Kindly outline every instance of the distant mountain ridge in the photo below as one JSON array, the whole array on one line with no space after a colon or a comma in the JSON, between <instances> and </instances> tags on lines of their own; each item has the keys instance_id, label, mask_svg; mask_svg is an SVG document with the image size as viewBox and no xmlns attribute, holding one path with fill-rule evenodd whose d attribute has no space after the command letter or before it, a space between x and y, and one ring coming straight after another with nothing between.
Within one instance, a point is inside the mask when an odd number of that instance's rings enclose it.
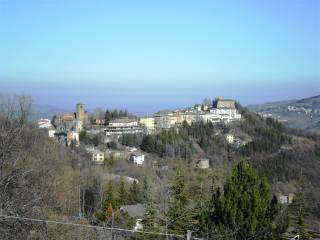
<instances>
[{"instance_id":1,"label":"distant mountain ridge","mask_svg":"<svg viewBox=\"0 0 320 240\"><path fill-rule=\"evenodd\" d=\"M282 122L289 127L295 128L311 132L320 134L320 95L319 95L308 98L305 98L297 100L292 100L275 102L267 103L259 105L252 105L248 106L249 109L256 112L265 117L272 117L277 119Z\"/></svg>"},{"instance_id":2,"label":"distant mountain ridge","mask_svg":"<svg viewBox=\"0 0 320 240\"><path fill-rule=\"evenodd\" d=\"M61 114L64 112L70 112L71 110L64 109L60 108L50 105L39 105L35 104L34 106L33 113L30 120L35 121L41 118L47 118L51 119L53 115L57 114Z\"/></svg>"}]
</instances>

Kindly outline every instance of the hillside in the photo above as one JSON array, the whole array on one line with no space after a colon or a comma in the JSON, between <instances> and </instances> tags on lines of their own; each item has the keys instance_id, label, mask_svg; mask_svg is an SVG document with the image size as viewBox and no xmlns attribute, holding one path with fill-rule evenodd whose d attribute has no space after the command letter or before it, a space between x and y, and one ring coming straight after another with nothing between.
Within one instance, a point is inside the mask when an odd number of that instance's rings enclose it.
<instances>
[{"instance_id":1,"label":"hillside","mask_svg":"<svg viewBox=\"0 0 320 240\"><path fill-rule=\"evenodd\" d=\"M279 102L274 102L258 105L254 105L248 106L249 109L258 113L264 116L272 117L277 119L282 122L288 127L295 128L307 131L307 132L320 133L320 95L312 97L298 100L281 101Z\"/></svg>"},{"instance_id":2,"label":"hillside","mask_svg":"<svg viewBox=\"0 0 320 240\"><path fill-rule=\"evenodd\" d=\"M156 239L152 236L146 237L133 232L129 237L126 232L106 232L102 227L132 230L139 219L143 219L143 230L147 232L156 232L182 235L191 230L194 236L212 240L218 234L222 236L232 236L232 239L278 239L285 233L293 237L297 232L310 231L319 231L320 207L320 137L316 135L301 136L290 132L279 122L271 118L264 118L237 104L237 108L242 116L242 120L226 124L214 124L210 122L197 121L190 124L185 122L180 126L153 134L126 134L111 144L105 143L100 135L81 135L81 144L78 148L73 145L67 146L49 138L44 131L29 123L25 114L29 109L11 112L7 110L18 109L15 104L0 112L0 158L3 167L1 171L0 190L1 213L13 218L0 218L0 236L6 236L0 239L59 239L87 239L111 239L110 234L119 239ZM90 145L90 137L96 137L95 146L105 153L112 151L120 153L106 156L103 163L97 165L92 162L91 157L84 149ZM57 220L76 224L76 228L59 228L55 225L42 225L36 222L19 221L12 216L20 216L41 219ZM145 164L138 165L123 155L128 147L136 147L136 154L145 154ZM295 195L293 204L280 204L278 198L290 193ZM197 164L199 160L207 162L209 167L200 168ZM87 229L79 230L79 224L85 224ZM234 135L234 141L229 141L226 136ZM25 99L17 98L17 104ZM253 230L247 231L247 225ZM257 204L250 204L253 199ZM295 232L287 232L292 228Z\"/></svg>"}]
</instances>

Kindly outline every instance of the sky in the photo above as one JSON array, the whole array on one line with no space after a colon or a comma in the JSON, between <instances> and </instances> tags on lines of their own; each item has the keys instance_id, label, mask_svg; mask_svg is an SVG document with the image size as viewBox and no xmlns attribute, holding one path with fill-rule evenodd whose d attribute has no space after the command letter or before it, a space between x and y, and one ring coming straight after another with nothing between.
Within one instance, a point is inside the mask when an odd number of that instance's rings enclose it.
<instances>
[{"instance_id":1,"label":"sky","mask_svg":"<svg viewBox=\"0 0 320 240\"><path fill-rule=\"evenodd\" d=\"M244 105L261 103L280 100L301 98L320 94L320 0L235 0L181 1L175 0L147 1L43 0L0 0L0 94L24 94L33 96L35 104L55 106L64 109L71 109L78 102L83 102L89 110L97 107L126 109L140 115L152 113L161 109L177 108L203 102L204 97L211 98L219 96L236 99Z\"/></svg>"}]
</instances>

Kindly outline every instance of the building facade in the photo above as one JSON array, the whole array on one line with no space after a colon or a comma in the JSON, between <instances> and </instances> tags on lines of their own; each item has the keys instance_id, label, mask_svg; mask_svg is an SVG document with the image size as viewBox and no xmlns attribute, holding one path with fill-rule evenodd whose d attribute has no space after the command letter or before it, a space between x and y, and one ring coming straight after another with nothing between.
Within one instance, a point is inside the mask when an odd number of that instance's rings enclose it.
<instances>
[{"instance_id":1,"label":"building facade","mask_svg":"<svg viewBox=\"0 0 320 240\"><path fill-rule=\"evenodd\" d=\"M174 127L179 126L185 121L190 125L191 123L199 121L217 123L228 123L233 121L237 121L241 120L241 114L237 112L235 101L230 99L217 98L211 106L207 105L196 105L192 107L181 110L169 111L165 111L159 112L154 115L155 127L156 130L167 129Z\"/></svg>"},{"instance_id":2,"label":"building facade","mask_svg":"<svg viewBox=\"0 0 320 240\"><path fill-rule=\"evenodd\" d=\"M76 114L76 120L81 121L84 123L88 121L88 114L85 109L83 104L79 103L77 104L76 105L76 111L75 116Z\"/></svg>"},{"instance_id":3,"label":"building facade","mask_svg":"<svg viewBox=\"0 0 320 240\"><path fill-rule=\"evenodd\" d=\"M123 118L121 119L117 119L110 121L108 125L104 130L106 136L114 136L112 135L120 136L124 134L136 134L143 133L143 128L138 124L138 120L137 119Z\"/></svg>"},{"instance_id":4,"label":"building facade","mask_svg":"<svg viewBox=\"0 0 320 240\"><path fill-rule=\"evenodd\" d=\"M138 155L135 154L131 155L131 158L134 164L141 165L144 163L144 155Z\"/></svg>"},{"instance_id":5,"label":"building facade","mask_svg":"<svg viewBox=\"0 0 320 240\"><path fill-rule=\"evenodd\" d=\"M92 152L92 161L96 163L100 164L104 163L105 156L103 152L96 150Z\"/></svg>"},{"instance_id":6,"label":"building facade","mask_svg":"<svg viewBox=\"0 0 320 240\"><path fill-rule=\"evenodd\" d=\"M196 167L200 169L208 169L210 167L209 160L210 159L199 159L196 164Z\"/></svg>"},{"instance_id":7,"label":"building facade","mask_svg":"<svg viewBox=\"0 0 320 240\"><path fill-rule=\"evenodd\" d=\"M151 133L155 131L155 118L153 117L141 117L139 120L139 124L144 127L145 127L148 133Z\"/></svg>"},{"instance_id":8,"label":"building facade","mask_svg":"<svg viewBox=\"0 0 320 240\"><path fill-rule=\"evenodd\" d=\"M53 125L52 125L50 120L48 119L41 119L39 120L38 121L38 127L40 128L44 128L49 129L53 127Z\"/></svg>"}]
</instances>

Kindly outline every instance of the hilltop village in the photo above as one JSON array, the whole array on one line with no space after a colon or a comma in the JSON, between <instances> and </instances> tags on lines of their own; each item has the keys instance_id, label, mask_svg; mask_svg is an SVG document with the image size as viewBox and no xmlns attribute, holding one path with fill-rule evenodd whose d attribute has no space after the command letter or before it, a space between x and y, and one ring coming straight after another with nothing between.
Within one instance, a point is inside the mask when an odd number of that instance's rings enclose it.
<instances>
[{"instance_id":1,"label":"hilltop village","mask_svg":"<svg viewBox=\"0 0 320 240\"><path fill-rule=\"evenodd\" d=\"M236 108L236 102L230 99L226 99L219 97L212 101L206 101L202 104L198 104L194 106L183 109L159 111L152 116L136 117L126 111L112 112L107 111L105 114L90 114L85 110L85 106L80 103L76 104L75 112L66 112L61 115L54 115L52 119L39 119L38 124L39 128L47 129L49 137L53 138L65 145L79 147L81 143L91 156L92 161L99 164L104 163L107 156L113 155L124 155L128 158L132 158L136 164L141 164L145 161L143 153L137 156L132 152L138 150L134 148L129 151L120 151L117 146L122 136L127 135L143 135L160 133L162 131L175 129L178 132L183 123L191 124L197 122L227 125L241 121L241 115ZM240 139L234 138L233 134L225 134L226 141L231 144L235 144L239 146L245 142ZM101 151L98 146L100 141L110 146L105 151ZM96 143L90 144L85 140L88 136L96 140Z\"/></svg>"},{"instance_id":2,"label":"hilltop village","mask_svg":"<svg viewBox=\"0 0 320 240\"><path fill-rule=\"evenodd\" d=\"M79 135L81 131L85 131L90 134L104 133L110 139L116 138L124 134L135 134L144 133L151 134L170 129L179 127L185 122L189 124L201 121L216 124L220 123L227 124L241 120L241 114L239 114L236 108L234 100L221 98L216 98L212 103L208 103L197 105L183 109L168 111L170 110L159 111L152 116L140 117L136 117L132 115L128 116L126 111L123 116L120 111L119 117L109 121L104 117L91 115L86 111L84 105L80 103L76 104L76 112L67 112L60 116L55 116L51 119L39 119L38 124L39 128L48 129L48 133L50 137L57 137L60 139L64 140L67 145L70 145L72 141L76 141L76 145L80 144L79 139Z\"/></svg>"}]
</instances>

